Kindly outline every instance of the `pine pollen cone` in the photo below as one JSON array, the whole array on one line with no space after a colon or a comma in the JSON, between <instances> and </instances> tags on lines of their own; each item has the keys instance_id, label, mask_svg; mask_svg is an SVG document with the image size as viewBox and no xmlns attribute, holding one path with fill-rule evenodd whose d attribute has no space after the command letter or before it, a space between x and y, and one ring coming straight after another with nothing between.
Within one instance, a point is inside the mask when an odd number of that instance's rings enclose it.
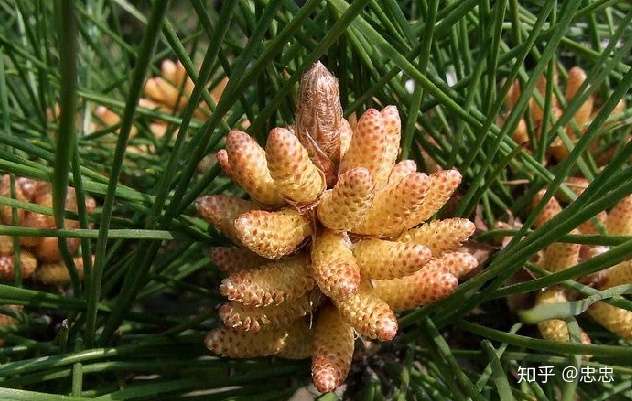
<instances>
[{"instance_id":1,"label":"pine pollen cone","mask_svg":"<svg viewBox=\"0 0 632 401\"><path fill-rule=\"evenodd\" d=\"M607 250L600 247L566 243L556 242L547 246L538 265L550 272L557 272L570 268ZM632 312L605 302L599 301L590 305L586 313L593 320L614 334L628 341L632 338ZM609 212L597 217L603 223L610 235L632 235L632 194L620 200ZM620 285L632 284L632 259L628 259L598 273L598 278L584 277L601 291ZM566 321L559 319L549 319L541 321L537 325L542 337L547 340L559 342L568 342L570 338ZM561 287L552 287L539 292L535 298L535 307L547 304L564 303L568 301L568 291ZM556 198L552 197L545 205L535 222L535 227L540 227L548 222L564 209ZM574 234L592 233L595 227L587 222L570 232ZM576 192L581 193L588 185L587 181L575 179L570 182L582 185ZM583 343L589 343L590 339L586 333L581 331L581 339ZM540 192L534 198L534 204L540 203L544 192Z\"/></svg>"},{"instance_id":2,"label":"pine pollen cone","mask_svg":"<svg viewBox=\"0 0 632 401\"><path fill-rule=\"evenodd\" d=\"M235 245L213 248L209 254L212 264L227 275L220 284L220 293L229 300L218 309L224 326L207 335L206 344L213 353L228 357L276 356L294 358L312 356L312 380L319 391L331 391L343 383L351 367L355 334L380 341L390 341L397 335L398 327L396 312L408 310L448 297L458 287L458 282L476 269L478 261L461 247L474 232L474 223L462 218L431 220L450 199L460 184L461 176L457 170L441 170L428 175L417 171L415 162L409 159L397 162L401 133L400 115L395 105L380 110L368 109L353 127L342 117L337 80L318 62L303 77L299 94L295 127L272 129L264 148L245 132L231 131L226 138L226 148L216 154L223 171L248 194L244 199L226 195L213 195L200 198L197 203L199 215ZM315 324L303 325L308 320Z\"/></svg>"}]
</instances>

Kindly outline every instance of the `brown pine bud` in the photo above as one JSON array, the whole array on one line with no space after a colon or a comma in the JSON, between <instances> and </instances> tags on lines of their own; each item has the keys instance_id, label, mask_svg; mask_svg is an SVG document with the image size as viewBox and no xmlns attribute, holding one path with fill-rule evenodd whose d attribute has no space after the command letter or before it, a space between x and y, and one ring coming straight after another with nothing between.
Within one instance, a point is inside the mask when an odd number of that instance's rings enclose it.
<instances>
[{"instance_id":1,"label":"brown pine bud","mask_svg":"<svg viewBox=\"0 0 632 401\"><path fill-rule=\"evenodd\" d=\"M627 236L632 235L632 194L620 200L610 211L606 223L606 227L608 231L608 234L613 235Z\"/></svg>"},{"instance_id":2,"label":"brown pine bud","mask_svg":"<svg viewBox=\"0 0 632 401\"><path fill-rule=\"evenodd\" d=\"M458 187L461 181L462 175L455 169L450 170L444 170L436 172L430 175L430 183L425 197L423 201L410 218L405 227L410 228L418 225L424 222L438 212L440 208L444 206Z\"/></svg>"},{"instance_id":3,"label":"brown pine bud","mask_svg":"<svg viewBox=\"0 0 632 401\"><path fill-rule=\"evenodd\" d=\"M260 210L254 210L243 214L235 220L234 225L236 237L249 249L265 258L272 259L278 259L293 252L312 232L310 221L293 208L285 208L272 212Z\"/></svg>"},{"instance_id":4,"label":"brown pine bud","mask_svg":"<svg viewBox=\"0 0 632 401\"><path fill-rule=\"evenodd\" d=\"M21 277L24 279L29 279L37 267L37 260L33 254L27 251L23 250L20 253L20 259ZM15 279L15 272L14 255L8 255L4 256L0 256L0 281L10 281Z\"/></svg>"},{"instance_id":5,"label":"brown pine bud","mask_svg":"<svg viewBox=\"0 0 632 401\"><path fill-rule=\"evenodd\" d=\"M348 231L359 225L370 207L373 199L373 184L370 174L367 169L360 167L350 170L340 175L338 182L333 189L325 192L321 198L317 211L318 217L321 223L330 229Z\"/></svg>"},{"instance_id":6,"label":"brown pine bud","mask_svg":"<svg viewBox=\"0 0 632 401\"><path fill-rule=\"evenodd\" d=\"M286 328L286 333L285 343L281 351L276 355L279 357L289 359L296 359L296 360L309 358L312 354L313 335L312 331L304 319L298 319Z\"/></svg>"},{"instance_id":7,"label":"brown pine bud","mask_svg":"<svg viewBox=\"0 0 632 401\"><path fill-rule=\"evenodd\" d=\"M278 305L273 305L261 307L251 307L235 302L224 303L219 310L219 314L220 318L227 327L245 331L256 332L265 329L286 327L298 319L310 313L317 304L314 296L307 294L289 302L285 302Z\"/></svg>"},{"instance_id":8,"label":"brown pine bud","mask_svg":"<svg viewBox=\"0 0 632 401\"><path fill-rule=\"evenodd\" d=\"M256 205L252 202L232 196L216 195L211 196L204 196L197 199L196 206L198 213L201 217L214 226L225 235L232 239L236 238L234 223L235 219L241 215L253 209Z\"/></svg>"},{"instance_id":9,"label":"brown pine bud","mask_svg":"<svg viewBox=\"0 0 632 401\"><path fill-rule=\"evenodd\" d=\"M376 279L391 279L398 278L409 275L422 268L431 257L431 250L423 245L382 240L373 238L369 239L361 240L354 245L353 254L360 269L363 278Z\"/></svg>"},{"instance_id":10,"label":"brown pine bud","mask_svg":"<svg viewBox=\"0 0 632 401\"><path fill-rule=\"evenodd\" d=\"M314 202L326 187L325 177L322 173L310 159L306 150L293 133L283 128L274 128L269 134L265 150L268 167L278 190L284 198L294 203L307 204Z\"/></svg>"},{"instance_id":11,"label":"brown pine bud","mask_svg":"<svg viewBox=\"0 0 632 401\"><path fill-rule=\"evenodd\" d=\"M632 312L624 309L613 306L604 302L597 302L589 307L588 312L591 318L608 330L626 340L632 340Z\"/></svg>"},{"instance_id":12,"label":"brown pine bud","mask_svg":"<svg viewBox=\"0 0 632 401\"><path fill-rule=\"evenodd\" d=\"M430 248L434 257L440 256L443 252L456 249L474 233L475 229L475 224L465 218L451 218L442 220L436 220L418 227L410 229L397 239L402 242L408 242L426 246Z\"/></svg>"},{"instance_id":13,"label":"brown pine bud","mask_svg":"<svg viewBox=\"0 0 632 401\"><path fill-rule=\"evenodd\" d=\"M67 265L62 261L54 263L47 263L40 266L35 272L33 279L46 285L56 286L70 283L70 276ZM84 274L83 267L83 260L80 256L73 259L78 274L80 279L83 279Z\"/></svg>"},{"instance_id":14,"label":"brown pine bud","mask_svg":"<svg viewBox=\"0 0 632 401\"><path fill-rule=\"evenodd\" d=\"M334 300L341 316L361 335L371 339L377 339L381 341L389 341L393 339L397 333L398 327L397 320L392 310L386 302L378 297L367 285L364 285L353 295L343 300Z\"/></svg>"},{"instance_id":15,"label":"brown pine bud","mask_svg":"<svg viewBox=\"0 0 632 401\"><path fill-rule=\"evenodd\" d=\"M383 300L392 308L397 311L412 309L419 306L435 302L448 296L458 287L458 279L446 269L441 258L429 261L425 267L411 275L402 278L389 280L374 280L372 293L376 296Z\"/></svg>"},{"instance_id":16,"label":"brown pine bud","mask_svg":"<svg viewBox=\"0 0 632 401\"><path fill-rule=\"evenodd\" d=\"M284 203L282 198L269 171L264 150L257 142L246 133L241 131L232 131L227 135L226 142L226 148L230 165L231 177L255 200L267 205L278 206Z\"/></svg>"},{"instance_id":17,"label":"brown pine bud","mask_svg":"<svg viewBox=\"0 0 632 401\"><path fill-rule=\"evenodd\" d=\"M354 335L352 327L344 320L333 306L329 306L322 309L319 313L314 332L312 364L312 379L318 391L323 392L332 391L344 382L349 371L354 349Z\"/></svg>"},{"instance_id":18,"label":"brown pine bud","mask_svg":"<svg viewBox=\"0 0 632 401\"><path fill-rule=\"evenodd\" d=\"M311 276L307 258L302 255L294 257L271 262L259 268L232 273L229 277L223 280L220 286L220 293L232 301L239 302L247 306L257 307L280 304L298 299L314 288L315 283Z\"/></svg>"},{"instance_id":19,"label":"brown pine bud","mask_svg":"<svg viewBox=\"0 0 632 401\"><path fill-rule=\"evenodd\" d=\"M311 251L312 269L314 277L320 289L328 296L334 299L344 299L357 292L360 281L360 271L353 256L350 246L349 238L343 233L338 233L326 229L313 240Z\"/></svg>"},{"instance_id":20,"label":"brown pine bud","mask_svg":"<svg viewBox=\"0 0 632 401\"><path fill-rule=\"evenodd\" d=\"M209 259L217 266L219 270L230 273L259 267L268 262L268 260L246 249L233 247L217 247L209 249Z\"/></svg>"},{"instance_id":21,"label":"brown pine bud","mask_svg":"<svg viewBox=\"0 0 632 401\"><path fill-rule=\"evenodd\" d=\"M587 79L586 72L580 67L576 66L568 70L568 77L566 85L566 100L570 103L576 95L583 82ZM580 129L586 126L591 117L593 109L594 98L591 94L584 102L577 111L574 116L575 122Z\"/></svg>"},{"instance_id":22,"label":"brown pine bud","mask_svg":"<svg viewBox=\"0 0 632 401\"><path fill-rule=\"evenodd\" d=\"M247 332L223 327L210 331L205 339L205 346L212 352L217 355L234 358L249 358L276 355L283 349L287 335L286 329L281 329L265 330L255 333Z\"/></svg>"},{"instance_id":23,"label":"brown pine bud","mask_svg":"<svg viewBox=\"0 0 632 401\"><path fill-rule=\"evenodd\" d=\"M333 185L336 179L337 167L340 160L341 150L341 131L343 127L342 109L339 97L339 87L338 80L318 61L302 76L298 95L296 119L296 130L299 140L305 147L311 159L324 174L329 185Z\"/></svg>"},{"instance_id":24,"label":"brown pine bud","mask_svg":"<svg viewBox=\"0 0 632 401\"><path fill-rule=\"evenodd\" d=\"M366 235L389 236L398 235L410 225L413 217L425 201L430 183L428 176L422 173L412 173L405 177L399 184L385 188L385 190L378 193L374 198L372 206L362 224L352 230L354 233Z\"/></svg>"},{"instance_id":25,"label":"brown pine bud","mask_svg":"<svg viewBox=\"0 0 632 401\"><path fill-rule=\"evenodd\" d=\"M380 174L380 179L382 179L382 174L383 164L385 160L385 153L388 145L385 133L384 120L380 111L373 109L368 109L360 118L354 131L349 148L341 162L340 171L342 173L357 167L365 167L370 172L375 184L376 174Z\"/></svg>"}]
</instances>

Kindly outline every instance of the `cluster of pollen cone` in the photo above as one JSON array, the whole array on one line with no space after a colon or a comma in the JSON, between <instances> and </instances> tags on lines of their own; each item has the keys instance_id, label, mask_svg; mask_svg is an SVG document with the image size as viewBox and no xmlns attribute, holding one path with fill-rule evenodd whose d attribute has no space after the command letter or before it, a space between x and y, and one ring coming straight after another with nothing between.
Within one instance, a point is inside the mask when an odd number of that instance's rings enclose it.
<instances>
[{"instance_id":1,"label":"cluster of pollen cone","mask_svg":"<svg viewBox=\"0 0 632 401\"><path fill-rule=\"evenodd\" d=\"M14 238L7 236L0 236L0 282L11 282L15 279L18 261L22 279L37 282L41 284L53 286L62 286L70 281L68 269L63 261L59 248L57 237L20 237L18 243L20 251L17 259ZM53 204L52 188L49 183L19 176L15 181L15 199L42 207L52 208ZM16 222L19 226L43 229L53 229L57 227L53 216L16 208ZM78 213L77 199L73 188L69 188L65 209L72 212ZM8 206L0 206L0 218L3 224L8 225L13 224L13 209ZM0 183L0 195L11 197L10 175L5 174ZM78 250L80 243L78 238L66 238L66 244L71 255L75 255ZM81 257L75 257L74 262L79 276L83 277L83 261ZM91 213L95 210L96 204L93 198L86 197L86 212ZM65 228L79 228L79 221L65 220Z\"/></svg>"},{"instance_id":2,"label":"cluster of pollen cone","mask_svg":"<svg viewBox=\"0 0 632 401\"><path fill-rule=\"evenodd\" d=\"M581 262L607 251L608 247L598 246L589 246L570 243L554 243L545 248L539 263L541 267L551 272L558 272L576 265ZM593 304L588 308L587 313L591 319L611 332L627 340L632 340L632 312L601 301ZM605 227L609 235L618 236L632 236L632 194L624 198L607 213L603 212L594 218ZM582 280L588 284L600 290L605 290L619 285L632 284L632 259L628 259L608 269ZM540 322L537 327L544 339L560 342L568 342L570 338L566 322L557 318ZM561 287L553 287L544 290L536 295L535 305L551 303L565 303L577 295ZM560 212L562 208L555 196L549 201L536 221L535 227L540 226ZM590 220L574 230L571 234L598 234L597 228L594 221ZM588 185L587 180L580 178L573 178L569 184L578 194ZM586 333L582 333L581 341L589 344L590 340Z\"/></svg>"},{"instance_id":3,"label":"cluster of pollen cone","mask_svg":"<svg viewBox=\"0 0 632 401\"><path fill-rule=\"evenodd\" d=\"M249 199L220 195L202 197L197 201L198 213L233 241L235 246L210 249L211 260L226 274L219 291L229 300L218 309L223 325L206 336L206 345L214 354L236 358L274 355L292 359L312 358L312 380L319 391L330 391L341 385L349 372L356 336L382 341L391 341L399 330L395 313L440 300L456 290L459 280L477 267L478 261L460 246L474 231L474 224L462 217L430 221L458 187L461 177L457 170L444 170L428 175L418 172L413 160L397 161L400 141L400 118L396 107L388 106L381 110L368 109L357 121L349 122L342 118L337 81L322 64L316 63L301 80L296 121L293 127L272 129L263 148L245 132L233 131L227 135L225 149L217 152L217 159L226 174L247 193Z\"/></svg>"},{"instance_id":4,"label":"cluster of pollen cone","mask_svg":"<svg viewBox=\"0 0 632 401\"><path fill-rule=\"evenodd\" d=\"M145 82L143 96L138 103L139 108L159 112L170 115L176 115L185 109L195 86L181 62L175 62L166 58L161 64L160 74L148 78ZM104 106L97 106L93 112L95 119L92 130L101 130L121 123L121 116ZM164 138L170 126L166 120L151 119L148 124L149 132L157 139ZM210 97L216 105L219 101L228 81L228 77L223 77L210 90ZM207 103L201 102L193 112L193 119L204 120L211 114ZM152 151L152 147L129 145L127 150L136 153L145 153ZM138 132L137 127L133 126L131 132L131 137L135 137ZM51 119L60 113L57 108L54 115L49 112Z\"/></svg>"},{"instance_id":5,"label":"cluster of pollen cone","mask_svg":"<svg viewBox=\"0 0 632 401\"><path fill-rule=\"evenodd\" d=\"M525 147L532 148L531 138L541 138L543 122L545 115L543 107L533 96L529 101L529 110L533 123L531 132L529 126L524 118L520 120L513 134L513 139ZM595 117L599 110L597 106L598 100L592 93L579 107L565 130L569 140L573 143L577 141ZM580 88L588 78L585 70L578 66L574 66L568 70L564 90L565 100L568 104L577 96ZM557 162L566 158L569 152L567 146L560 137L556 137L549 145L548 152ZM616 149L615 145L603 150L599 148L599 143L593 142L590 149L599 165L606 164L612 157ZM520 82L516 80L512 85L505 99L505 105L509 112L514 108L521 94ZM553 123L563 115L563 108L555 94L552 95L550 112ZM540 76L535 90L544 100L547 84L546 76ZM627 106L622 98L611 114L616 115L624 111ZM559 86L557 70L553 77L553 86ZM552 126L552 122L547 124L549 130Z\"/></svg>"}]
</instances>

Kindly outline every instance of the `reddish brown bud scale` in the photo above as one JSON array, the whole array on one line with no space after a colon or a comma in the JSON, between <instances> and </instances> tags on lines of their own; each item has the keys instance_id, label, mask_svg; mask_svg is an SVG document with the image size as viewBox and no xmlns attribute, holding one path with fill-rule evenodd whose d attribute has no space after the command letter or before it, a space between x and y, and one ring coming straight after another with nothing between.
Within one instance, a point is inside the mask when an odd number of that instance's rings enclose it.
<instances>
[{"instance_id":1,"label":"reddish brown bud scale","mask_svg":"<svg viewBox=\"0 0 632 401\"><path fill-rule=\"evenodd\" d=\"M350 242L347 236L330 230L325 230L313 240L311 252L312 268L312 273L319 287L324 294L336 300L347 298L358 291L360 283L360 270L356 263L350 248Z\"/></svg>"},{"instance_id":2,"label":"reddish brown bud scale","mask_svg":"<svg viewBox=\"0 0 632 401\"><path fill-rule=\"evenodd\" d=\"M388 187L383 191L379 192L374 198L373 203L362 224L351 231L361 235L391 236L398 235L410 225L414 215L425 201L430 183L428 176L422 173L412 173L405 177L399 184Z\"/></svg>"},{"instance_id":3,"label":"reddish brown bud scale","mask_svg":"<svg viewBox=\"0 0 632 401\"><path fill-rule=\"evenodd\" d=\"M343 230L347 231L352 229L361 223L368 210L371 206L373 198L373 183L370 174L367 169L360 167L352 169L341 175L338 182L333 189L324 193L319 203L317 211L318 217L321 223L327 227L336 230Z\"/></svg>"},{"instance_id":4,"label":"reddish brown bud scale","mask_svg":"<svg viewBox=\"0 0 632 401\"><path fill-rule=\"evenodd\" d=\"M262 307L249 307L236 302L231 302L223 304L219 310L219 315L224 324L228 327L244 331L257 332L263 329L287 327L293 322L298 319L309 314L316 305L315 300L308 294L303 296L290 302L285 302L278 305L273 305Z\"/></svg>"},{"instance_id":5,"label":"reddish brown bud scale","mask_svg":"<svg viewBox=\"0 0 632 401\"><path fill-rule=\"evenodd\" d=\"M332 391L344 382L349 371L354 349L354 335L352 327L344 320L333 306L329 306L320 310L315 328L313 344L312 367L312 379L318 391L323 392Z\"/></svg>"},{"instance_id":6,"label":"reddish brown bud scale","mask_svg":"<svg viewBox=\"0 0 632 401\"><path fill-rule=\"evenodd\" d=\"M209 249L209 259L217 266L219 270L227 272L235 272L259 267L270 261L250 251L245 249L233 247L217 247Z\"/></svg>"},{"instance_id":7,"label":"reddish brown bud scale","mask_svg":"<svg viewBox=\"0 0 632 401\"><path fill-rule=\"evenodd\" d=\"M204 196L197 199L196 204L198 214L208 222L214 226L225 235L232 239L236 239L234 224L235 219L255 207L253 202L231 196L219 195L214 195L210 196Z\"/></svg>"},{"instance_id":8,"label":"reddish brown bud scale","mask_svg":"<svg viewBox=\"0 0 632 401\"><path fill-rule=\"evenodd\" d=\"M338 80L320 62L316 62L302 77L298 96L296 118L296 130L299 140L305 147L311 159L325 175L329 184L335 183L337 167L341 157L341 131L349 127L343 127L342 108L340 102Z\"/></svg>"},{"instance_id":9,"label":"reddish brown bud scale","mask_svg":"<svg viewBox=\"0 0 632 401\"><path fill-rule=\"evenodd\" d=\"M284 208L277 211L271 212L260 210L254 210L243 214L234 221L235 234L244 246L263 257L270 259L278 259L293 252L312 233L311 222L293 208Z\"/></svg>"},{"instance_id":10,"label":"reddish brown bud scale","mask_svg":"<svg viewBox=\"0 0 632 401\"><path fill-rule=\"evenodd\" d=\"M314 288L314 281L311 276L308 263L306 257L302 255L269 263L256 269L235 272L221 282L220 293L232 301L243 303L244 305L256 307L274 305L298 299Z\"/></svg>"},{"instance_id":11,"label":"reddish brown bud scale","mask_svg":"<svg viewBox=\"0 0 632 401\"><path fill-rule=\"evenodd\" d=\"M284 203L282 198L277 188L268 168L265 152L257 142L245 132L239 131L232 131L227 135L226 142L226 149L230 165L231 176L253 199L267 205L278 206Z\"/></svg>"},{"instance_id":12,"label":"reddish brown bud scale","mask_svg":"<svg viewBox=\"0 0 632 401\"><path fill-rule=\"evenodd\" d=\"M315 201L326 186L325 178L322 173L310 159L306 150L293 133L283 128L274 128L269 134L266 146L266 158L271 175L281 195L292 203L309 204Z\"/></svg>"},{"instance_id":13,"label":"reddish brown bud scale","mask_svg":"<svg viewBox=\"0 0 632 401\"><path fill-rule=\"evenodd\" d=\"M399 278L413 273L423 267L432 256L430 249L422 245L412 244L376 239L365 239L356 243L353 248L353 254L360 269L361 274L363 278L376 279L388 279Z\"/></svg>"},{"instance_id":14,"label":"reddish brown bud scale","mask_svg":"<svg viewBox=\"0 0 632 401\"><path fill-rule=\"evenodd\" d=\"M442 220L436 220L418 227L410 229L399 237L398 241L413 243L426 246L430 248L434 257L440 256L443 252L456 249L474 233L475 229L475 224L465 218L450 218Z\"/></svg>"},{"instance_id":15,"label":"reddish brown bud scale","mask_svg":"<svg viewBox=\"0 0 632 401\"><path fill-rule=\"evenodd\" d=\"M397 311L401 311L415 308L419 306L435 302L448 296L458 287L458 279L445 268L440 259L434 259L427 263L425 267L411 275L399 279L387 280L374 280L372 293L376 296L383 300L392 308Z\"/></svg>"}]
</instances>

